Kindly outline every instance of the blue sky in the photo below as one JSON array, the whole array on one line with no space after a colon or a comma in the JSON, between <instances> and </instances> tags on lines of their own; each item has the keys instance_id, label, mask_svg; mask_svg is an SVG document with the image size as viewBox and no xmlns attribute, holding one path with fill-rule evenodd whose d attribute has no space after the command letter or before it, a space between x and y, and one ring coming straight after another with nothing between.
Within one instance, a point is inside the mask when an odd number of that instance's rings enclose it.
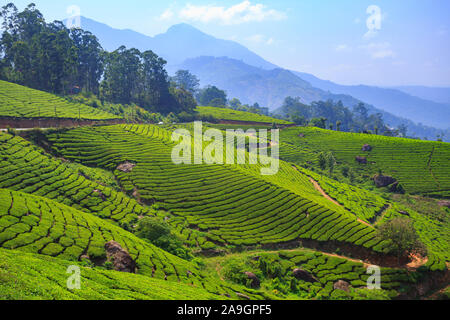
<instances>
[{"instance_id":1,"label":"blue sky","mask_svg":"<svg viewBox=\"0 0 450 320\"><path fill-rule=\"evenodd\" d=\"M129 28L151 36L164 32L173 24L186 22L215 37L237 41L276 65L294 70L311 73L321 78L344 84L364 84L384 86L403 85L450 86L450 20L448 16L450 9L450 1L446 0L284 0L227 0L217 1L199 0L181 1L129 0L125 1L111 0L33 0L48 20L68 18L67 8L72 5L78 5L82 15L117 28ZM30 1L18 0L13 2L22 10ZM1 0L2 4L10 1Z\"/></svg>"}]
</instances>

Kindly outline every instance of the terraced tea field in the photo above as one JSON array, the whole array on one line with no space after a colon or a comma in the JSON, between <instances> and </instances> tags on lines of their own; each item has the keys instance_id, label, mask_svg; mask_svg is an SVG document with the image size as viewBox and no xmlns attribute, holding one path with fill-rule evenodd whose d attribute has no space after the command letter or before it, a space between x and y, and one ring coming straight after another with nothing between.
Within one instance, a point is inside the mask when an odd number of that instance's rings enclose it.
<instances>
[{"instance_id":1,"label":"terraced tea field","mask_svg":"<svg viewBox=\"0 0 450 320\"><path fill-rule=\"evenodd\" d=\"M91 120L105 120L120 119L116 115L110 114L101 110L80 104L71 103L62 98L52 94L11 83L0 80L0 117L31 118L65 118Z\"/></svg>"},{"instance_id":2,"label":"terraced tea field","mask_svg":"<svg viewBox=\"0 0 450 320\"><path fill-rule=\"evenodd\" d=\"M239 268L248 270L262 279L260 285L268 290L275 290L283 294L295 291L305 299L320 298L350 299L355 298L385 299L390 296L398 296L398 290L404 290L419 281L425 274L412 274L403 269L385 268L380 268L381 280L381 290L367 290L367 282L370 275L367 270L369 266L360 262L309 250L295 249L297 250L269 252L265 251L230 255L226 257L220 257L212 259L210 267L219 269L222 276L235 281L239 278L229 271ZM338 280L345 281L351 285L351 289L347 292L333 288ZM307 272L310 277L296 278L295 269L303 271L303 277Z\"/></svg>"},{"instance_id":3,"label":"terraced tea field","mask_svg":"<svg viewBox=\"0 0 450 320\"><path fill-rule=\"evenodd\" d=\"M134 200L124 194L90 179L61 160L57 160L23 139L6 134L0 134L0 187L32 194L56 200L61 203L115 222L126 223L132 222L139 216L151 215L150 210L140 205Z\"/></svg>"},{"instance_id":4,"label":"terraced tea field","mask_svg":"<svg viewBox=\"0 0 450 320\"><path fill-rule=\"evenodd\" d=\"M202 116L211 116L217 119L222 120L238 121L245 122L249 122L266 123L270 125L274 123L277 124L291 124L290 122L283 120L273 118L268 116L250 113L250 112L239 111L231 109L211 107L197 107L195 111L199 113Z\"/></svg>"},{"instance_id":5,"label":"terraced tea field","mask_svg":"<svg viewBox=\"0 0 450 320\"><path fill-rule=\"evenodd\" d=\"M282 143L280 149L280 157L284 160L293 162L302 166L309 162L317 164L317 155L321 152L332 152L338 163L353 168L360 176L377 174L380 170L386 175L390 175L397 179L408 193L413 193L446 196L450 196L450 144L446 143L405 139L363 134L347 133L324 130L316 128L300 128L290 128L282 130L280 135ZM357 156L365 157L368 164L360 164L355 161ZM362 151L362 147L366 144L372 146L372 151L368 152Z\"/></svg>"},{"instance_id":6,"label":"terraced tea field","mask_svg":"<svg viewBox=\"0 0 450 320\"><path fill-rule=\"evenodd\" d=\"M68 160L76 159L89 166L99 166L106 169L115 170L119 164L128 161L136 164L132 171L127 173L116 170L115 173L123 187L129 192L138 190L140 199L148 203L154 203L160 208L185 219L188 225L194 225L206 233L209 241L224 245L247 246L282 243L302 238L324 241L333 240L352 243L383 252L386 244L376 239L374 229L358 221L354 215L334 211L275 183L276 175L271 181L258 177L246 169L222 165L174 165L171 159L171 152L173 144L169 142L170 132L155 126L130 126L82 128L48 136L55 149ZM312 188L310 182L308 188Z\"/></svg>"},{"instance_id":7,"label":"terraced tea field","mask_svg":"<svg viewBox=\"0 0 450 320\"><path fill-rule=\"evenodd\" d=\"M145 276L80 266L80 290L69 290L67 286L68 268L80 263L47 257L42 255L24 253L12 250L0 249L0 296L0 300L191 300L200 299L204 300L225 299L228 297L215 295L202 288L197 288L187 284L162 280Z\"/></svg>"},{"instance_id":8,"label":"terraced tea field","mask_svg":"<svg viewBox=\"0 0 450 320\"><path fill-rule=\"evenodd\" d=\"M101 219L50 200L18 192L0 189L0 248L53 257L63 261L81 261L83 256L87 256L93 263L106 260L105 244L112 240L118 242L132 257L136 263L138 274L151 278L177 283L181 282L207 291L216 295L226 294L235 296L236 290L243 290L216 280L202 273L194 264L172 255L137 237L132 234ZM251 290L247 293L252 295ZM255 297L259 296L255 292Z\"/></svg>"}]
</instances>

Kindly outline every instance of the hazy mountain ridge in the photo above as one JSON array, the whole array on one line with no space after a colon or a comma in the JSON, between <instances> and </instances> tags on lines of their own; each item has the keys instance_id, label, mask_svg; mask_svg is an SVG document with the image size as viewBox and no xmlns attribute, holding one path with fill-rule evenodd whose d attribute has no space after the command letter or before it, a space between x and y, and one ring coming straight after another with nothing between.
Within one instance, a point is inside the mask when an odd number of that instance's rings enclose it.
<instances>
[{"instance_id":1,"label":"hazy mountain ridge","mask_svg":"<svg viewBox=\"0 0 450 320\"><path fill-rule=\"evenodd\" d=\"M330 81L322 80L310 74L298 72L296 72L297 75L309 82L315 87L335 93L348 94L358 99L375 106L380 109L387 111L397 116L409 119L418 123L443 129L447 129L450 125L449 121L450 117L450 104L444 104L426 100L419 97L413 96L399 90L391 88L385 88L361 85L355 86L340 85Z\"/></svg>"},{"instance_id":2,"label":"hazy mountain ridge","mask_svg":"<svg viewBox=\"0 0 450 320\"><path fill-rule=\"evenodd\" d=\"M277 67L270 63L238 43L233 41L217 39L187 24L181 24L175 25L168 29L166 33L161 34L151 37L128 29L124 30L115 29L105 24L97 22L89 18L81 17L81 27L91 32L97 36L104 49L108 51L113 51L122 45L124 45L129 48L133 47L142 51L151 50L168 61L170 65L178 64L190 58L201 56L225 56L243 61L249 64L260 67L264 69L272 69Z\"/></svg>"},{"instance_id":3,"label":"hazy mountain ridge","mask_svg":"<svg viewBox=\"0 0 450 320\"><path fill-rule=\"evenodd\" d=\"M441 103L450 105L450 88L444 87L436 87L414 86L401 86L397 87L393 87L393 88L401 91L413 96L438 103Z\"/></svg>"},{"instance_id":4,"label":"hazy mountain ridge","mask_svg":"<svg viewBox=\"0 0 450 320\"><path fill-rule=\"evenodd\" d=\"M187 24L174 25L165 33L150 37L131 30L118 30L84 17L81 20L82 28L90 31L98 37L103 47L108 51L117 49L121 45L137 48L141 50L152 50L168 61L167 69L170 74L181 68L188 69L200 78L202 85L212 84L226 90L231 98L236 97L244 103L253 103L257 102L272 109L279 108L287 96L300 96L306 104L314 101L331 99L335 101L340 100L350 108L362 101L377 107L368 107L373 112L381 112L386 122L394 127L402 123L409 125L410 133L422 137L434 138L439 133L443 131L418 125L404 118L413 119L418 122L438 124L442 128L446 120L450 118L449 109L441 104L430 102L429 107L420 110L420 106L414 105L418 112L410 112L411 108L402 110L396 106L388 105L375 99L369 95L358 94L357 90L350 86L340 86L329 81L325 81L304 73L288 71L277 67L236 42L214 38ZM386 90L400 94L416 103L420 99L393 89L386 89L363 86L369 90L377 90L382 93ZM438 111L430 115L430 107ZM430 117L432 121L425 121Z\"/></svg>"}]
</instances>

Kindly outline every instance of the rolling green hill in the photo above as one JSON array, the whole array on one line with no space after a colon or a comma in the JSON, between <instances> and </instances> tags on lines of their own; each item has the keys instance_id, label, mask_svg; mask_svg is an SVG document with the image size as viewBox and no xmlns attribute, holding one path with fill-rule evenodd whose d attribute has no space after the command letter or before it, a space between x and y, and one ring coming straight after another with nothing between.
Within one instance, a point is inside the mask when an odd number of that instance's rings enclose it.
<instances>
[{"instance_id":1,"label":"rolling green hill","mask_svg":"<svg viewBox=\"0 0 450 320\"><path fill-rule=\"evenodd\" d=\"M277 119L263 115L256 114L248 112L233 110L233 109L210 107L197 107L195 111L199 113L202 116L211 116L217 119L222 120L250 122L266 123L270 125L274 123L277 124L290 124L290 122L283 120Z\"/></svg>"},{"instance_id":2,"label":"rolling green hill","mask_svg":"<svg viewBox=\"0 0 450 320\"><path fill-rule=\"evenodd\" d=\"M0 300L191 300L200 299L204 300L221 299L227 299L227 296L218 296L208 292L203 288L199 288L183 283L167 281L140 275L112 271L99 268L83 267L80 262L67 261L36 254L32 254L11 250L0 249ZM80 265L81 288L76 290L68 290L67 285L67 268L73 265Z\"/></svg>"},{"instance_id":3,"label":"rolling green hill","mask_svg":"<svg viewBox=\"0 0 450 320\"><path fill-rule=\"evenodd\" d=\"M33 118L65 118L89 120L104 120L119 119L118 116L81 104L70 103L64 99L52 94L45 92L28 88L23 86L0 80L0 117Z\"/></svg>"},{"instance_id":4,"label":"rolling green hill","mask_svg":"<svg viewBox=\"0 0 450 320\"><path fill-rule=\"evenodd\" d=\"M0 189L0 248L53 257L61 261L72 261L76 263L82 260L82 256L87 256L90 261L101 266L106 257L105 244L112 240L116 241L129 253L136 263L138 274L161 281L165 280L174 284L183 283L206 291L217 296L226 295L236 298L236 294L238 290L256 298L260 295L250 290L227 284L200 271L196 265L168 253L122 229L101 219L48 199L34 196L23 193ZM138 278L133 279L131 275L127 277L136 284ZM0 270L4 268L0 262ZM1 250L0 255L6 254ZM92 280L96 282L95 276ZM123 276L126 281L127 276Z\"/></svg>"},{"instance_id":5,"label":"rolling green hill","mask_svg":"<svg viewBox=\"0 0 450 320\"><path fill-rule=\"evenodd\" d=\"M282 243L302 238L324 241L333 240L352 243L381 251L385 248L385 244L376 239L374 229L362 223L352 214L325 206L326 199L314 194L312 184L303 178L304 186L293 180L282 182L278 175L282 177L289 174L283 171L290 167L293 179L301 174L287 164L282 165L282 169L279 174L269 178L261 178L256 172L244 167L219 165L175 165L170 158L173 144L169 142L170 132L155 126L133 126L129 125L94 128L81 128L48 137L56 150L67 159L82 161L85 165L97 166L114 171L121 162L129 161L137 165L131 172L126 173L115 170L115 173L123 187L129 192L137 190L141 199L173 214L180 220L181 226L194 225L206 233L209 240L208 246L214 243L222 245L246 246ZM291 189L284 185L292 184Z\"/></svg>"},{"instance_id":6,"label":"rolling green hill","mask_svg":"<svg viewBox=\"0 0 450 320\"><path fill-rule=\"evenodd\" d=\"M450 196L450 144L437 142L415 140L354 133L346 133L305 127L283 129L280 135L281 142L280 155L281 159L301 165L308 165L313 164L317 167L317 157L320 152L331 152L340 166L347 166L353 169L358 176L365 176L367 181L374 175L382 171L383 174L391 176L398 180L405 190L409 193L442 196ZM361 164L356 161L357 156L365 157L368 164ZM372 151L362 151L362 147L366 144L372 146Z\"/></svg>"}]
</instances>

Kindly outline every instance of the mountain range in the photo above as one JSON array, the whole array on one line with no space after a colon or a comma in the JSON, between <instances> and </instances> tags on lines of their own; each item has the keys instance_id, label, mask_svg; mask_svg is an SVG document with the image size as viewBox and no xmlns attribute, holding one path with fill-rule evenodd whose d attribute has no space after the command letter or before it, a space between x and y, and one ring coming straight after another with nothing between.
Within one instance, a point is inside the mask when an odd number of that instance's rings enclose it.
<instances>
[{"instance_id":1,"label":"mountain range","mask_svg":"<svg viewBox=\"0 0 450 320\"><path fill-rule=\"evenodd\" d=\"M320 79L310 74L282 69L264 59L237 42L215 38L187 24L174 25L164 33L152 37L130 30L119 30L87 18L81 17L82 29L90 31L97 36L104 49L112 51L123 45L141 50L151 50L168 61L167 70L171 74L180 69L187 69L198 77L203 85L215 85L227 91L229 98L239 98L241 102L251 104L257 102L261 105L274 110L280 107L285 97L290 96L299 97L306 103L319 100L340 100L350 108L362 101L369 105L370 112L381 112L389 125L396 126L403 123L409 126L409 133L421 137L433 138L445 130L450 135L450 117L449 88L400 87L396 88L385 88L369 86L347 86Z\"/></svg>"}]
</instances>

